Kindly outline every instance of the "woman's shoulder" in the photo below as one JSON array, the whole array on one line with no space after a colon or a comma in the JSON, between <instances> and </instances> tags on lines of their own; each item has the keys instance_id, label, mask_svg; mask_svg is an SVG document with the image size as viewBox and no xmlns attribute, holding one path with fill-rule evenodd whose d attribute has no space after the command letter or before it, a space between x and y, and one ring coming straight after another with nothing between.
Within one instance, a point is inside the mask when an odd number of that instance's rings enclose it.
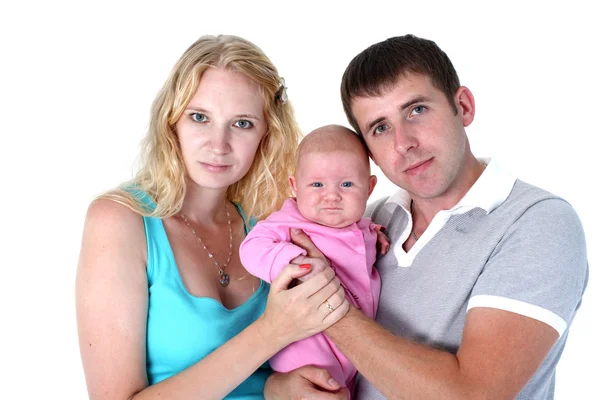
<instances>
[{"instance_id":1,"label":"woman's shoulder","mask_svg":"<svg viewBox=\"0 0 600 400\"><path fill-rule=\"evenodd\" d=\"M246 234L257 224L257 221L255 217L251 216L247 216L242 207L240 203L235 202L231 202L235 207L239 215L241 216Z\"/></svg>"},{"instance_id":2,"label":"woman's shoulder","mask_svg":"<svg viewBox=\"0 0 600 400\"><path fill-rule=\"evenodd\" d=\"M140 250L145 249L145 233L143 220L140 214L123 204L109 198L99 198L92 201L88 208L84 226L84 235L93 238L101 239L111 242L119 242L124 245L131 246L135 246L131 249L141 247Z\"/></svg>"},{"instance_id":3,"label":"woman's shoulder","mask_svg":"<svg viewBox=\"0 0 600 400\"><path fill-rule=\"evenodd\" d=\"M87 210L86 221L98 221L99 223L114 224L112 223L123 224L141 222L140 214L136 212L126 205L122 203L106 197L100 197L91 202Z\"/></svg>"}]
</instances>

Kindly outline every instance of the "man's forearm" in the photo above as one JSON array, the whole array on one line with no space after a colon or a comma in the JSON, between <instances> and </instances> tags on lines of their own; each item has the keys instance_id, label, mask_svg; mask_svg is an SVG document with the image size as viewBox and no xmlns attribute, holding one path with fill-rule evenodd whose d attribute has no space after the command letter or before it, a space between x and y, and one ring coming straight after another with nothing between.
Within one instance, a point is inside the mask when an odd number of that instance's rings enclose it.
<instances>
[{"instance_id":1,"label":"man's forearm","mask_svg":"<svg viewBox=\"0 0 600 400\"><path fill-rule=\"evenodd\" d=\"M459 383L461 377L457 358L452 354L432 349L395 336L357 310L353 306L347 315L327 330L326 333L363 376L388 398L392 399L411 398L469 398Z\"/></svg>"},{"instance_id":2,"label":"man's forearm","mask_svg":"<svg viewBox=\"0 0 600 400\"><path fill-rule=\"evenodd\" d=\"M456 355L435 349L395 336L357 310L352 308L345 317L327 330L327 334L363 376L388 398L434 398L455 399L476 398L511 399L517 396L537 370L558 338L558 332L543 322L514 313L492 308L473 308L467 314L460 347Z\"/></svg>"}]
</instances>

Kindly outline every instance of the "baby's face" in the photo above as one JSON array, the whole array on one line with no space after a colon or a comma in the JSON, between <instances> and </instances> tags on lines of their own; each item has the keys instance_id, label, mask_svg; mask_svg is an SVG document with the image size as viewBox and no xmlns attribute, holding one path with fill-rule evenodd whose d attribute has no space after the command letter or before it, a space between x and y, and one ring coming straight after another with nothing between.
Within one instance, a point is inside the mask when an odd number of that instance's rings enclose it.
<instances>
[{"instance_id":1,"label":"baby's face","mask_svg":"<svg viewBox=\"0 0 600 400\"><path fill-rule=\"evenodd\" d=\"M361 155L347 151L337 151L335 152L311 152L301 155L295 177L290 177L290 182L296 195L299 211L307 219L325 226L337 228L345 227L356 222L363 216L368 198L376 184L376 178L369 175L368 162Z\"/></svg>"}]
</instances>

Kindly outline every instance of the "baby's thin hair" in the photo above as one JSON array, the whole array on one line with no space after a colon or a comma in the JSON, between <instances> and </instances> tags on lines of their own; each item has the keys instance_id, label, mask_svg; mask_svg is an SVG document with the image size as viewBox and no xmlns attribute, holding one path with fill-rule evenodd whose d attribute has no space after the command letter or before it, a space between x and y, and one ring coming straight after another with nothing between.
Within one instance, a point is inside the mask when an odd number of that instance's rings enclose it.
<instances>
[{"instance_id":1,"label":"baby's thin hair","mask_svg":"<svg viewBox=\"0 0 600 400\"><path fill-rule=\"evenodd\" d=\"M359 154L362 153L368 166L368 151L359 136L352 130L341 125L327 125L316 129L312 131L304 137L297 149L297 162L299 163L303 155L313 152L334 152L345 151Z\"/></svg>"}]
</instances>

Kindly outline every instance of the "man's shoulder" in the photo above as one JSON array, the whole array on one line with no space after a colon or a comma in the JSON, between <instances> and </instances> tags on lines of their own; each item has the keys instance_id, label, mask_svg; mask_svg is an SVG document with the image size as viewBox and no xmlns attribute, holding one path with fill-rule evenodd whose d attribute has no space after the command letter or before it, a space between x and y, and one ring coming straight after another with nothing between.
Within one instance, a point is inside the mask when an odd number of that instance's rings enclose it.
<instances>
[{"instance_id":1,"label":"man's shoulder","mask_svg":"<svg viewBox=\"0 0 600 400\"><path fill-rule=\"evenodd\" d=\"M509 208L517 206L521 208L527 209L533 206L540 207L548 207L548 206L568 209L572 210L572 206L563 198L546 190L534 185L517 179L511 192L500 208Z\"/></svg>"},{"instance_id":2,"label":"man's shoulder","mask_svg":"<svg viewBox=\"0 0 600 400\"><path fill-rule=\"evenodd\" d=\"M540 199L547 198L560 198L560 197L546 190L532 184L523 181L519 179L517 179L511 192L508 198L527 197Z\"/></svg>"},{"instance_id":3,"label":"man's shoulder","mask_svg":"<svg viewBox=\"0 0 600 400\"><path fill-rule=\"evenodd\" d=\"M532 236L554 235L559 232L561 237L568 237L571 242L585 243L585 237L581 221L576 211L569 202L557 195L533 185L517 180L511 193L504 203L490 213L490 223L497 228L502 225L508 230L520 233L516 236L523 240L522 235ZM551 243L550 239L544 242Z\"/></svg>"},{"instance_id":4,"label":"man's shoulder","mask_svg":"<svg viewBox=\"0 0 600 400\"><path fill-rule=\"evenodd\" d=\"M383 197L378 199L368 204L365 212L364 216L373 220L380 214L390 196L385 196Z\"/></svg>"}]
</instances>

